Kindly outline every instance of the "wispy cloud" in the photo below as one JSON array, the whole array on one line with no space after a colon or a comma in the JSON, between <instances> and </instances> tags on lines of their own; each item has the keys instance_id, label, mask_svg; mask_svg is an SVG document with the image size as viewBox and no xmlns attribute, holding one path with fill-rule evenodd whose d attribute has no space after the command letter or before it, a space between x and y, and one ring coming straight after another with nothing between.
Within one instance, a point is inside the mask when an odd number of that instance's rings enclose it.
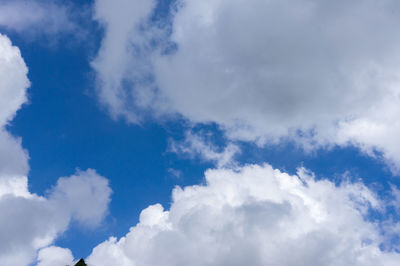
<instances>
[{"instance_id":1,"label":"wispy cloud","mask_svg":"<svg viewBox=\"0 0 400 266\"><path fill-rule=\"evenodd\" d=\"M2 29L19 33L24 38L30 40L35 40L40 37L46 37L47 41L53 43L61 36L64 35L74 36L74 38L80 39L85 34L85 30L79 25L78 20L84 15L89 16L88 8L83 7L79 10L73 7L72 3L57 1L45 0L41 1L33 0L6 0L0 2L0 29Z\"/></svg>"},{"instance_id":2,"label":"wispy cloud","mask_svg":"<svg viewBox=\"0 0 400 266\"><path fill-rule=\"evenodd\" d=\"M170 138L168 151L173 152L178 154L187 155L194 158L197 157L201 158L202 160L209 161L216 163L216 167L233 167L236 163L234 157L240 152L240 148L236 145L232 143L228 143L226 146L221 148L209 141L203 136L199 133L193 133L190 131L186 131L185 137L183 141L176 141Z\"/></svg>"}]
</instances>

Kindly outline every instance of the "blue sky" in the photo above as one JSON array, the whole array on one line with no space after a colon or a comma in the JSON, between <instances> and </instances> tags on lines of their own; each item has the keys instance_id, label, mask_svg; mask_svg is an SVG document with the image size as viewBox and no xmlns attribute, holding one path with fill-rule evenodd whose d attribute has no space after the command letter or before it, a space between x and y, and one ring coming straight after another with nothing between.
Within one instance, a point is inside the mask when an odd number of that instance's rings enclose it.
<instances>
[{"instance_id":1,"label":"blue sky","mask_svg":"<svg viewBox=\"0 0 400 266\"><path fill-rule=\"evenodd\" d=\"M15 207L22 212L2 217L4 239L17 239L11 251L0 245L0 265L66 265L82 257L92 265L180 265L263 265L269 260L284 266L293 263L280 249L287 248L296 255L292 258L306 265L393 265L400 259L398 252L400 196L399 188L400 150L397 136L400 132L398 79L400 36L390 28L400 22L391 11L400 8L394 1L388 0L370 18L368 12L377 8L372 0L351 4L339 1L332 6L318 1L291 3L287 1L198 1L194 0L170 1L119 0L115 1L0 1L0 24L1 44L0 91L4 107L0 107L0 134L0 154L0 195L2 213L14 213ZM29 171L18 166L11 154L19 155L16 161L29 163ZM38 216L49 217L42 220L29 212L30 204L36 204ZM11 91L26 93L27 99L11 97ZM22 80L27 77L31 85L19 85L14 79ZM13 179L23 188L21 192L8 181ZM196 251L210 254L208 260L198 255ZM21 58L30 71L24 75ZM20 50L20 55L13 50L7 40ZM9 53L15 61L7 61Z\"/></svg>"}]
</instances>

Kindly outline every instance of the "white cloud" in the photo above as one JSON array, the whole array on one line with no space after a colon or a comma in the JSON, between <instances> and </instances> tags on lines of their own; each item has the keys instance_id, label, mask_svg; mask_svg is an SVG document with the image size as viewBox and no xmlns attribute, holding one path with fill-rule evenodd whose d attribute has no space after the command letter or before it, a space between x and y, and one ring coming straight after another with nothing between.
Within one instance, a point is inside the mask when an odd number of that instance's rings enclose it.
<instances>
[{"instance_id":1,"label":"white cloud","mask_svg":"<svg viewBox=\"0 0 400 266\"><path fill-rule=\"evenodd\" d=\"M400 113L400 88L396 87L396 91L386 96L386 98L381 105L373 107L363 116L353 120L340 122L336 138L336 143L343 144L351 143L361 148L366 153L372 156L379 157L380 152L393 172L399 174L400 172L400 141L398 137L400 133L400 122L398 118Z\"/></svg>"},{"instance_id":2,"label":"white cloud","mask_svg":"<svg viewBox=\"0 0 400 266\"><path fill-rule=\"evenodd\" d=\"M88 7L84 4L77 9L72 2L55 0L4 0L0 2L0 30L8 32L12 32L20 34L26 40L31 41L40 38L41 44L50 45L57 44L61 36L69 36L63 41L80 40L87 35L87 31L78 23L85 17L88 17L89 13Z\"/></svg>"},{"instance_id":3,"label":"white cloud","mask_svg":"<svg viewBox=\"0 0 400 266\"><path fill-rule=\"evenodd\" d=\"M29 157L26 151L21 146L21 141L10 135L4 128L15 115L17 111L27 100L26 91L30 84L27 75L28 70L17 47L12 46L11 41L5 36L0 34L0 186L0 197L7 194L13 194L21 196L30 194L27 190L27 180L26 175L29 169L28 162Z\"/></svg>"},{"instance_id":4,"label":"white cloud","mask_svg":"<svg viewBox=\"0 0 400 266\"><path fill-rule=\"evenodd\" d=\"M107 213L110 200L111 191L108 180L103 177L98 175L94 170L90 169L86 171L79 171L76 175L69 177L64 177L59 179L56 186L52 192L50 199L55 202L63 206L63 209L71 213L73 218L84 224L91 226L95 226L99 224Z\"/></svg>"},{"instance_id":5,"label":"white cloud","mask_svg":"<svg viewBox=\"0 0 400 266\"><path fill-rule=\"evenodd\" d=\"M102 42L100 49L96 58L92 63L93 68L97 71L97 83L99 87L98 92L100 101L108 107L112 116L117 117L124 114L128 120L138 122L138 116L134 113L128 112L129 106L124 105L124 99L135 93L124 93L123 88L124 75L129 75L131 81L139 82L143 80L148 72L148 63L145 62L146 58L141 56L142 50L148 48L142 45L148 42L142 40L143 36L140 29L140 25L144 23L146 18L151 14L156 3L156 0L134 0L136 1L122 0L111 1L103 0L95 1L95 17L105 28L105 37ZM134 71L130 71L131 67ZM143 85L143 81L139 84ZM137 51L138 48L142 49Z\"/></svg>"},{"instance_id":6,"label":"white cloud","mask_svg":"<svg viewBox=\"0 0 400 266\"><path fill-rule=\"evenodd\" d=\"M37 250L49 246L61 234L67 229L69 224L72 219L84 224L95 225L106 214L111 192L106 179L98 175L92 169L84 172L79 172L75 175L68 178L61 178L56 185L51 191L48 197L44 197L29 193L27 185L27 179L20 178L13 180L17 183L19 190L10 191L0 194L0 234L2 238L0 242L0 265L28 265L35 259ZM3 176L0 176L0 193L4 187ZM24 193L17 193L22 190Z\"/></svg>"},{"instance_id":7,"label":"white cloud","mask_svg":"<svg viewBox=\"0 0 400 266\"><path fill-rule=\"evenodd\" d=\"M304 169L300 169L296 177L273 169L270 165L249 165L236 170L224 169L208 170L205 175L206 184L174 189L172 205L167 211L159 204L152 205L141 212L139 224L131 228L127 235L118 240L113 237L97 246L87 259L88 265L99 266L113 265L130 266L175 265L341 265L397 265L400 258L400 254L379 249L379 245L385 241L378 224L364 220L369 210L384 211L385 202L381 201L373 192L360 183L350 183L344 182L338 186L327 180L318 181Z\"/></svg>"},{"instance_id":8,"label":"white cloud","mask_svg":"<svg viewBox=\"0 0 400 266\"><path fill-rule=\"evenodd\" d=\"M20 139L15 138L8 133L5 127L15 115L17 111L27 100L26 92L30 82L27 77L27 68L17 47L12 46L11 41L5 36L0 34L0 234L1 238L0 245L0 265L4 266L19 265L29 265L35 260L37 251L53 243L56 237L66 231L71 220L77 221L83 224L93 226L99 223L107 212L111 191L107 180L93 170L79 171L73 176L66 178L60 178L56 186L49 191L47 197L29 193L27 176L29 169L28 161L29 157L26 151L22 148Z\"/></svg>"},{"instance_id":9,"label":"white cloud","mask_svg":"<svg viewBox=\"0 0 400 266\"><path fill-rule=\"evenodd\" d=\"M123 116L134 123L140 120L143 110L152 111L155 116L179 114L196 123L214 122L224 129L229 139L255 141L261 144L291 138L309 147L334 144L345 145L352 144L360 147L365 151L379 150L395 172L400 164L400 151L395 144L400 131L398 124L399 102L400 36L396 30L400 20L397 14L400 7L395 0L376 1L370 0L352 2L344 1L300 1L180 0L176 11L171 12L172 26L166 26L165 33L171 32L170 38L163 38L158 24L151 27L144 23L143 31L136 30L152 13L150 3L144 7L143 1L117 2L109 12L98 12L96 18L105 24L106 34L94 65L100 79L99 88L100 99L110 110L114 117ZM169 54L162 52L170 40L176 44L177 50ZM152 38L162 44L150 51ZM141 81L140 76L152 77L153 83ZM96 7L105 6L104 1L96 1ZM118 10L124 10L120 16L112 15Z\"/></svg>"},{"instance_id":10,"label":"white cloud","mask_svg":"<svg viewBox=\"0 0 400 266\"><path fill-rule=\"evenodd\" d=\"M50 1L46 0L42 1L14 0L5 0L0 3L0 26L26 34L32 34L32 30L40 27L41 33L54 34L66 31L76 30L77 25L71 21L71 15L68 9L68 7L60 4L56 1Z\"/></svg>"},{"instance_id":11,"label":"white cloud","mask_svg":"<svg viewBox=\"0 0 400 266\"><path fill-rule=\"evenodd\" d=\"M26 89L29 87L30 83L27 77L28 70L18 48L11 45L11 41L6 37L0 34L0 127L3 127L6 123L12 119L22 104L26 102L27 98L26 93Z\"/></svg>"},{"instance_id":12,"label":"white cloud","mask_svg":"<svg viewBox=\"0 0 400 266\"><path fill-rule=\"evenodd\" d=\"M38 257L38 262L37 266L56 266L73 265L73 257L71 251L68 249L52 246L40 250Z\"/></svg>"},{"instance_id":13,"label":"white cloud","mask_svg":"<svg viewBox=\"0 0 400 266\"><path fill-rule=\"evenodd\" d=\"M22 148L20 139L16 138L11 135L0 126L0 151L8 151L6 152L0 152L0 176L16 176L20 175L24 176L28 173L29 169L28 161L29 157L28 153Z\"/></svg>"}]
</instances>

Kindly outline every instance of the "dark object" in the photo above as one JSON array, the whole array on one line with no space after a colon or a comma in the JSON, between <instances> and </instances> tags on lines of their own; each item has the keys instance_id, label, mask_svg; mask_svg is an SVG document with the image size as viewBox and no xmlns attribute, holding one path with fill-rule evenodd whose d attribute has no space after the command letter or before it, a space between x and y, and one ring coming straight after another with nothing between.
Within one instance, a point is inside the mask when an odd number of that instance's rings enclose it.
<instances>
[{"instance_id":1,"label":"dark object","mask_svg":"<svg viewBox=\"0 0 400 266\"><path fill-rule=\"evenodd\" d=\"M77 266L87 266L87 265L83 259L82 258L74 265Z\"/></svg>"}]
</instances>

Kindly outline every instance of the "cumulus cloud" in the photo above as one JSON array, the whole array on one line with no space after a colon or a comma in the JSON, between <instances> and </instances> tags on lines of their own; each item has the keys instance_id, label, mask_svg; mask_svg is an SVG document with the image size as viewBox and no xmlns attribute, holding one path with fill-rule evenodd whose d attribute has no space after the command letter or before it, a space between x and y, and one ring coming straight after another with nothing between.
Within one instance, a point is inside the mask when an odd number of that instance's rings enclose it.
<instances>
[{"instance_id":1,"label":"cumulus cloud","mask_svg":"<svg viewBox=\"0 0 400 266\"><path fill-rule=\"evenodd\" d=\"M382 155L396 172L400 163L400 151L395 144L400 128L397 121L399 110L399 99L400 37L396 30L400 20L397 14L400 7L395 0L375 1L299 1L179 0L165 21L164 35L159 34L160 27L158 23L150 23L153 5L137 1L118 1L109 12L97 12L96 18L105 25L105 36L94 67L99 77L99 97L115 117L124 116L130 121L137 122L144 109L152 112L155 116L179 114L196 123L216 122L231 140L255 141L262 145L267 142L278 142L288 138L303 144L305 148L324 145L355 145L371 155ZM95 1L96 8L103 7L105 1ZM139 80L140 76L149 77L147 83ZM153 39L157 40L159 45L154 49ZM175 49L165 50L173 42ZM122 15L116 17L117 10L123 10Z\"/></svg>"},{"instance_id":2,"label":"cumulus cloud","mask_svg":"<svg viewBox=\"0 0 400 266\"><path fill-rule=\"evenodd\" d=\"M0 177L0 198L0 233L2 237L0 244L0 264L5 266L12 265L28 265L36 258L36 251L49 245L61 234L66 231L71 220L75 220L81 223L93 225L99 222L102 217L106 214L111 192L106 179L98 175L92 169L84 172L80 172L75 175L68 178L61 178L47 197L44 197L29 193L27 183L27 179L18 178L14 180L19 189L18 191L8 190L4 194L4 189L3 177ZM87 208L91 205L91 209Z\"/></svg>"},{"instance_id":3,"label":"cumulus cloud","mask_svg":"<svg viewBox=\"0 0 400 266\"><path fill-rule=\"evenodd\" d=\"M380 246L384 238L377 223L368 222L365 218L369 210L383 211L385 204L375 193L360 183L342 182L339 186L327 180L316 180L312 174L303 169L299 169L298 174L292 176L266 165L249 165L235 170L225 169L208 170L205 174L206 184L173 189L171 209L166 210L159 204L152 205L142 211L139 223L130 229L130 232L119 240L113 237L94 248L92 253L87 259L88 265L98 266L115 265L127 266L176 265L372 265L397 265L400 258L400 253L382 250Z\"/></svg>"},{"instance_id":4,"label":"cumulus cloud","mask_svg":"<svg viewBox=\"0 0 400 266\"><path fill-rule=\"evenodd\" d=\"M4 128L15 115L17 111L27 100L26 91L30 84L27 75L28 70L17 47L12 46L11 42L7 37L0 34L0 177L0 182L1 186L0 191L0 196L9 193L14 193L18 195L25 195L28 193L26 188L27 182L26 175L29 169L28 162L29 157L27 153L21 146L21 141L10 135Z\"/></svg>"},{"instance_id":5,"label":"cumulus cloud","mask_svg":"<svg viewBox=\"0 0 400 266\"><path fill-rule=\"evenodd\" d=\"M0 265L8 266L15 265L29 265L35 260L37 251L53 243L54 239L67 230L69 223L73 220L89 226L94 226L99 223L107 212L111 191L107 179L97 174L94 170L80 171L70 177L60 178L55 187L50 190L47 196L40 196L29 192L27 175L29 170L28 159L28 153L22 148L20 139L16 138L6 131L6 126L15 115L17 111L27 100L27 90L29 83L27 76L27 68L18 48L13 46L7 37L0 34L0 215ZM49 252L43 251L39 259ZM48 262L41 262L43 266ZM63 258L70 257L64 254Z\"/></svg>"},{"instance_id":6,"label":"cumulus cloud","mask_svg":"<svg viewBox=\"0 0 400 266\"><path fill-rule=\"evenodd\" d=\"M79 171L77 174L70 177L65 177L61 178L57 181L57 185L52 192L50 199L64 206L64 210L68 210L74 218L82 223L90 226L94 226L99 224L107 213L108 207L110 200L111 191L108 180L103 177L98 175L95 170L89 169L86 171Z\"/></svg>"}]
</instances>

